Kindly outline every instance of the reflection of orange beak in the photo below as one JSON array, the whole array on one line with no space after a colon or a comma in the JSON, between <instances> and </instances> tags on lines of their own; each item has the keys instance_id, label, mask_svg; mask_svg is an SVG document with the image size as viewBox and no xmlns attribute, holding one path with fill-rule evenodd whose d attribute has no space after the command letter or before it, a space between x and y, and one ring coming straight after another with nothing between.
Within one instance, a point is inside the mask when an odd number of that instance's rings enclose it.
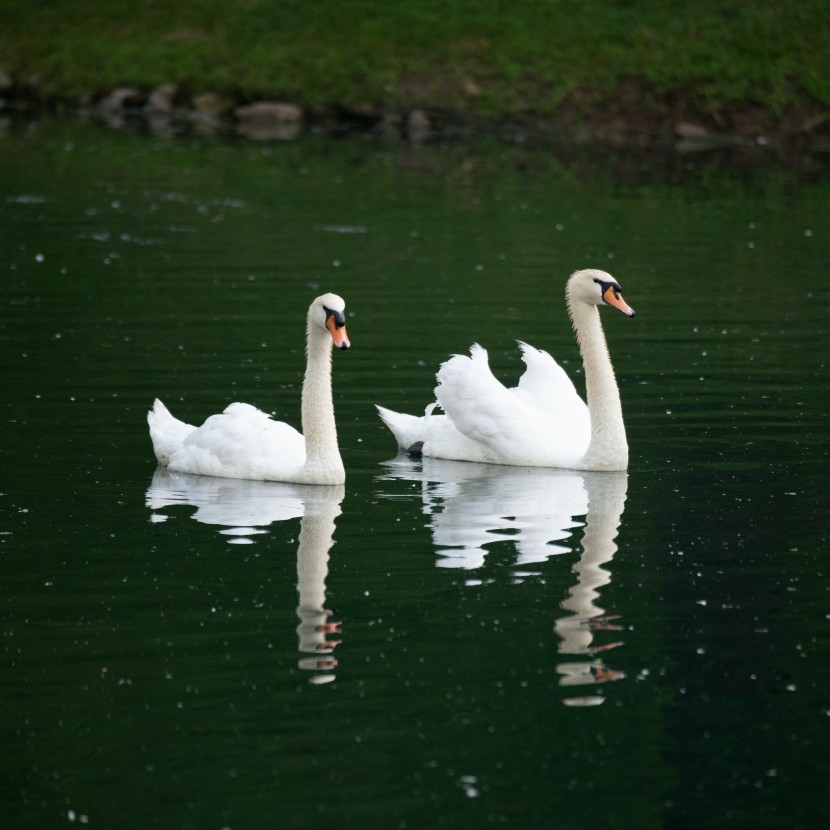
<instances>
[{"instance_id":1,"label":"reflection of orange beak","mask_svg":"<svg viewBox=\"0 0 830 830\"><path fill-rule=\"evenodd\" d=\"M590 673L593 677L595 682L599 683L611 681L617 681L625 678L625 674L624 672L611 669L603 665L591 665L589 668Z\"/></svg>"},{"instance_id":2,"label":"reflection of orange beak","mask_svg":"<svg viewBox=\"0 0 830 830\"><path fill-rule=\"evenodd\" d=\"M350 342L348 338L345 325L343 325L338 328L333 315L330 315L326 321L326 325L330 332L335 346L340 349L345 350L350 347Z\"/></svg>"},{"instance_id":3,"label":"reflection of orange beak","mask_svg":"<svg viewBox=\"0 0 830 830\"><path fill-rule=\"evenodd\" d=\"M621 294L614 286L609 286L603 295L604 302L616 308L630 317L636 316L634 310L626 303Z\"/></svg>"}]
</instances>

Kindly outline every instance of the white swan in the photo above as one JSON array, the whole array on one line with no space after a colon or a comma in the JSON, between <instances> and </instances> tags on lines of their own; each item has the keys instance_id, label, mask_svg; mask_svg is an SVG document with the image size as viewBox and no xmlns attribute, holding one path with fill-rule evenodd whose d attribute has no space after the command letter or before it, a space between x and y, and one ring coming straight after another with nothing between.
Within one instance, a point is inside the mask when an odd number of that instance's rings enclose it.
<instances>
[{"instance_id":1,"label":"white swan","mask_svg":"<svg viewBox=\"0 0 830 830\"><path fill-rule=\"evenodd\" d=\"M155 454L160 463L176 471L231 478L277 481L290 483L334 485L345 483L345 472L338 446L331 385L331 345L345 350L351 345L346 333L344 313L345 303L339 296L329 293L315 299L309 308L307 322L307 364L302 390L301 418L304 435L284 422L273 421L269 415L246 403L232 403L222 413L209 417L199 429L175 418L158 398L148 413L148 421Z\"/></svg>"},{"instance_id":2,"label":"white swan","mask_svg":"<svg viewBox=\"0 0 830 830\"><path fill-rule=\"evenodd\" d=\"M428 456L455 460L525 466L538 466L590 471L627 469L628 449L619 394L597 307L610 304L632 318L635 311L623 300L618 282L605 271L589 269L573 272L566 285L566 303L584 364L587 406L579 396L567 375L548 353L519 342L527 368L517 387L508 389L495 378L490 369L486 350L476 344L471 349L471 356L456 355L442 365L437 373L436 402L427 407L425 416L406 415L378 406L380 416L395 436L401 448ZM440 404L446 415L432 415L433 408Z\"/></svg>"}]
</instances>

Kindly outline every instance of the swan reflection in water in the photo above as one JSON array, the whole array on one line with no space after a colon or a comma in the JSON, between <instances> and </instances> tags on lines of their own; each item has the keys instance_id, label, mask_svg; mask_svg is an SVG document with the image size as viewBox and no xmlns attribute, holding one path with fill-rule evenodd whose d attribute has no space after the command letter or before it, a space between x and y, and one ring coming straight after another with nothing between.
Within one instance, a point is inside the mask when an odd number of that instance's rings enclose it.
<instances>
[{"instance_id":1,"label":"swan reflection in water","mask_svg":"<svg viewBox=\"0 0 830 830\"><path fill-rule=\"evenodd\" d=\"M329 552L334 542L335 519L340 515L345 486L316 486L202 476L176 472L160 467L155 472L146 494L146 505L152 510L151 521L160 522L170 519L171 515L161 512L165 508L181 505L196 507L191 517L202 523L220 527L219 533L229 536L229 542L237 544L251 544L255 535L268 533L267 527L275 522L300 518L300 529L297 553L298 601L296 612L300 622L297 628L299 652L315 656L301 658L298 664L301 669L314 672L309 681L318 684L334 681L333 671L338 663L332 652L341 641L328 635L340 636L340 623L331 620L332 612L325 607Z\"/></svg>"},{"instance_id":2,"label":"swan reflection in water","mask_svg":"<svg viewBox=\"0 0 830 830\"><path fill-rule=\"evenodd\" d=\"M425 457L416 461L403 455L385 463L388 471L380 481L402 480L420 482L423 507L438 555L437 566L474 571L484 565L488 553L487 546L503 540L514 543L517 582L535 572L530 569L554 556L571 552L573 530L583 526L580 557L573 567L576 580L559 606L567 613L556 620L555 630L559 638L558 654L578 658L558 663L559 685L571 687L621 680L625 674L610 668L594 655L621 645L620 641L602 644L593 642L598 632L622 630L615 617L597 604L600 589L611 581L611 573L604 567L618 550L615 542L625 503L627 487L627 472L587 472L463 463ZM565 698L564 703L572 706L601 704L605 698L596 694ZM467 585L482 585L482 580L470 578ZM400 498L400 494L384 493L388 498Z\"/></svg>"}]
</instances>

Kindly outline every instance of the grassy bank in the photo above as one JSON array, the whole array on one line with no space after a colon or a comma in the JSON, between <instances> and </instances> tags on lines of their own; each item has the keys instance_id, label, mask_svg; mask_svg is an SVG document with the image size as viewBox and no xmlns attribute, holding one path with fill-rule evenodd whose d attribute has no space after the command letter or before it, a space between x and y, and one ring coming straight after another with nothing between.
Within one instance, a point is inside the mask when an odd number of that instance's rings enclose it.
<instances>
[{"instance_id":1,"label":"grassy bank","mask_svg":"<svg viewBox=\"0 0 830 830\"><path fill-rule=\"evenodd\" d=\"M644 120L703 118L723 128L738 127L742 117L766 127L827 132L830 115L830 71L826 70L830 36L830 5L824 0L678 0L616 0L267 0L183 0L177 4L155 0L53 0L47 4L23 0L2 0L3 22L0 28L0 67L15 81L12 95L71 101L100 95L120 84L148 90L167 81L177 84L183 95L217 90L247 101L268 96L292 101L312 111L336 105L368 112L418 107L437 108L502 120L520 117Z\"/></svg>"}]
</instances>

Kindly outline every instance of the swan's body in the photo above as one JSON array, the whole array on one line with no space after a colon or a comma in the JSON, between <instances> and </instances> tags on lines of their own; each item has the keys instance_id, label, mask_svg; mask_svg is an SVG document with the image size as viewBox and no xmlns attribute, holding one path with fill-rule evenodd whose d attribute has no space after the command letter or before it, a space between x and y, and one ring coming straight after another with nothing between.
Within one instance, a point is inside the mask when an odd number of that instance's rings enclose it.
<instances>
[{"instance_id":1,"label":"swan's body","mask_svg":"<svg viewBox=\"0 0 830 830\"><path fill-rule=\"evenodd\" d=\"M440 366L435 396L445 415L431 414L436 404L429 405L424 416L407 415L376 407L402 449L420 451L423 455L455 460L525 466L538 466L582 470L626 470L628 462L628 449L619 394L597 308L601 304L612 305L631 317L635 313L621 297L619 284L606 272L591 269L574 272L566 286L567 306L583 360L588 405L579 396L571 380L548 353L520 343L527 368L517 387L508 389L490 372L486 350L474 344L470 356L456 355Z\"/></svg>"},{"instance_id":2,"label":"swan's body","mask_svg":"<svg viewBox=\"0 0 830 830\"><path fill-rule=\"evenodd\" d=\"M148 413L148 421L155 454L160 463L176 471L231 478L264 480L306 484L343 484L345 473L338 447L331 386L331 345L345 350L350 344L346 334L343 299L333 294L326 294L314 300L309 309L307 328L307 363L302 392L302 434L288 424L272 420L269 415L246 403L232 403L220 414L211 416L198 428L176 419L158 398Z\"/></svg>"}]
</instances>

